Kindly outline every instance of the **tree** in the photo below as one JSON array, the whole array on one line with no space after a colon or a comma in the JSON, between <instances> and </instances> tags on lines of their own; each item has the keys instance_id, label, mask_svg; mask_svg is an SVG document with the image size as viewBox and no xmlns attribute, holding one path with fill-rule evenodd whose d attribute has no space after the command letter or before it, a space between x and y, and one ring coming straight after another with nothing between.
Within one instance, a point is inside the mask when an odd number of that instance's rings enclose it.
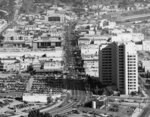
<instances>
[{"instance_id":1,"label":"tree","mask_svg":"<svg viewBox=\"0 0 150 117\"><path fill-rule=\"evenodd\" d=\"M33 19L32 21L29 21L29 25L33 25L34 23Z\"/></svg>"},{"instance_id":2,"label":"tree","mask_svg":"<svg viewBox=\"0 0 150 117\"><path fill-rule=\"evenodd\" d=\"M40 69L43 69L44 67L44 63L42 64L41 65Z\"/></svg>"},{"instance_id":3,"label":"tree","mask_svg":"<svg viewBox=\"0 0 150 117\"><path fill-rule=\"evenodd\" d=\"M47 55L45 54L43 54L42 57L47 57Z\"/></svg>"},{"instance_id":4,"label":"tree","mask_svg":"<svg viewBox=\"0 0 150 117\"><path fill-rule=\"evenodd\" d=\"M85 29L90 29L90 28L89 24L88 27L87 25Z\"/></svg>"},{"instance_id":5,"label":"tree","mask_svg":"<svg viewBox=\"0 0 150 117\"><path fill-rule=\"evenodd\" d=\"M48 97L47 99L47 103L51 103L52 101L51 97Z\"/></svg>"},{"instance_id":6,"label":"tree","mask_svg":"<svg viewBox=\"0 0 150 117\"><path fill-rule=\"evenodd\" d=\"M129 1L127 0L121 0L123 1L119 3L119 7L121 8L125 8L129 3Z\"/></svg>"},{"instance_id":7,"label":"tree","mask_svg":"<svg viewBox=\"0 0 150 117\"><path fill-rule=\"evenodd\" d=\"M0 117L8 117L5 115L0 115Z\"/></svg>"},{"instance_id":8,"label":"tree","mask_svg":"<svg viewBox=\"0 0 150 117\"><path fill-rule=\"evenodd\" d=\"M42 117L53 117L48 113L44 113Z\"/></svg>"},{"instance_id":9,"label":"tree","mask_svg":"<svg viewBox=\"0 0 150 117\"><path fill-rule=\"evenodd\" d=\"M35 71L32 64L27 67L27 72L31 74L32 75L36 74L35 73Z\"/></svg>"},{"instance_id":10,"label":"tree","mask_svg":"<svg viewBox=\"0 0 150 117\"><path fill-rule=\"evenodd\" d=\"M95 89L94 88L94 93L98 94L99 89L97 85Z\"/></svg>"},{"instance_id":11,"label":"tree","mask_svg":"<svg viewBox=\"0 0 150 117\"><path fill-rule=\"evenodd\" d=\"M136 94L135 90L134 92L131 92L131 96L135 96Z\"/></svg>"},{"instance_id":12,"label":"tree","mask_svg":"<svg viewBox=\"0 0 150 117\"><path fill-rule=\"evenodd\" d=\"M28 117L40 117L40 113L39 110L32 110L34 111L30 111L28 115Z\"/></svg>"},{"instance_id":13,"label":"tree","mask_svg":"<svg viewBox=\"0 0 150 117\"><path fill-rule=\"evenodd\" d=\"M30 111L28 115L28 117L53 117L48 113L42 113L38 111L40 110L32 110L34 111Z\"/></svg>"},{"instance_id":14,"label":"tree","mask_svg":"<svg viewBox=\"0 0 150 117\"><path fill-rule=\"evenodd\" d=\"M5 37L2 35L0 35L0 40L4 40Z\"/></svg>"},{"instance_id":15,"label":"tree","mask_svg":"<svg viewBox=\"0 0 150 117\"><path fill-rule=\"evenodd\" d=\"M27 72L32 72L33 70L33 68L32 64L27 67Z\"/></svg>"},{"instance_id":16,"label":"tree","mask_svg":"<svg viewBox=\"0 0 150 117\"><path fill-rule=\"evenodd\" d=\"M57 114L53 117L63 117L61 115Z\"/></svg>"}]
</instances>

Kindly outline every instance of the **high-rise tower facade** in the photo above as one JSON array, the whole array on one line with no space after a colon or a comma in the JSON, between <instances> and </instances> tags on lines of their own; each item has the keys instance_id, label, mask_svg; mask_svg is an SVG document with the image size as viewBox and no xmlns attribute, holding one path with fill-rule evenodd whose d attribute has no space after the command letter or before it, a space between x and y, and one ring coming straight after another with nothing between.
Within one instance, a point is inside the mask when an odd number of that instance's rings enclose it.
<instances>
[{"instance_id":1,"label":"high-rise tower facade","mask_svg":"<svg viewBox=\"0 0 150 117\"><path fill-rule=\"evenodd\" d=\"M138 91L138 77L137 54L135 46L135 44L131 42L126 43L122 42L115 42L111 43L108 43L100 45L99 52L99 75L101 82L107 85L115 84L117 87L121 92L122 93L127 95L131 93L131 92Z\"/></svg>"}]
</instances>

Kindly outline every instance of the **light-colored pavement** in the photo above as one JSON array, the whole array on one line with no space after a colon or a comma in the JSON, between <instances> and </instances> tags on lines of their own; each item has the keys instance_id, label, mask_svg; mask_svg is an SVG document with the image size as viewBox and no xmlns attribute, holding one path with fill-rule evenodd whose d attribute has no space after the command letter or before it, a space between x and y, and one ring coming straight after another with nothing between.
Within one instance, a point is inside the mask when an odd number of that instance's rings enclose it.
<instances>
[{"instance_id":1,"label":"light-colored pavement","mask_svg":"<svg viewBox=\"0 0 150 117\"><path fill-rule=\"evenodd\" d=\"M62 101L59 102L54 105L40 110L40 112L46 112L50 110L59 106L64 102Z\"/></svg>"},{"instance_id":2,"label":"light-colored pavement","mask_svg":"<svg viewBox=\"0 0 150 117\"><path fill-rule=\"evenodd\" d=\"M14 102L7 104L9 105L3 106L5 107L0 108L0 112L4 114L6 111L13 111L8 108L11 107L12 107L19 104L21 104L23 103L15 100L12 101Z\"/></svg>"},{"instance_id":3,"label":"light-colored pavement","mask_svg":"<svg viewBox=\"0 0 150 117\"><path fill-rule=\"evenodd\" d=\"M59 107L59 106L48 111L46 112L48 112L54 116L54 115L58 114L62 114L72 111L74 108L75 107L80 103L81 105L81 102L84 103L86 98L85 92L84 91L74 90L73 89L72 96L73 100L70 100L71 97L68 97L67 100L65 100L60 106L62 107ZM74 100L75 98L76 100L77 101Z\"/></svg>"}]
</instances>

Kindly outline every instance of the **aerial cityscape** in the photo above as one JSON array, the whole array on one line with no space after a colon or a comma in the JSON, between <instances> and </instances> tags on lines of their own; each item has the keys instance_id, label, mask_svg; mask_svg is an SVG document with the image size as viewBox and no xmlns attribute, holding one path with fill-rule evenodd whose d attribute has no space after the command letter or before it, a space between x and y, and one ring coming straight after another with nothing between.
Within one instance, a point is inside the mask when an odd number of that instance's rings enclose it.
<instances>
[{"instance_id":1,"label":"aerial cityscape","mask_svg":"<svg viewBox=\"0 0 150 117\"><path fill-rule=\"evenodd\" d=\"M0 117L150 117L150 0L0 0Z\"/></svg>"}]
</instances>

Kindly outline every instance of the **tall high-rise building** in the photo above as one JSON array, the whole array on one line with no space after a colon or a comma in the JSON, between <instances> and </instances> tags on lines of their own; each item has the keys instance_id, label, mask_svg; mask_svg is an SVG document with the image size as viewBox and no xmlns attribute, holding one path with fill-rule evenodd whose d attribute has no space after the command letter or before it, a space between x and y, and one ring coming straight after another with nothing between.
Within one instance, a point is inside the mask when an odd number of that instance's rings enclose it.
<instances>
[{"instance_id":1,"label":"tall high-rise building","mask_svg":"<svg viewBox=\"0 0 150 117\"><path fill-rule=\"evenodd\" d=\"M137 52L135 46L135 44L131 42L126 43L122 42L115 42L111 43L108 43L100 45L99 52L99 75L101 82L107 85L115 84L122 94L126 94L127 95L131 93L131 92L138 91L138 75L137 56Z\"/></svg>"}]
</instances>

